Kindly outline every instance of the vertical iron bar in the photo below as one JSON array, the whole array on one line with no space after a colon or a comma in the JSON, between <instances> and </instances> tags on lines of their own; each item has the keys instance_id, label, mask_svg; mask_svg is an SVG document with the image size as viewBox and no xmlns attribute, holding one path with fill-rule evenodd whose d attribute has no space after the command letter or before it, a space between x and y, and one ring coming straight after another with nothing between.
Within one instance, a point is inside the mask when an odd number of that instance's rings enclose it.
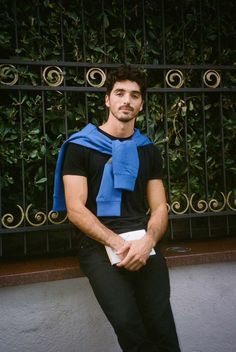
<instances>
[{"instance_id":1,"label":"vertical iron bar","mask_svg":"<svg viewBox=\"0 0 236 352\"><path fill-rule=\"evenodd\" d=\"M207 146L206 131L206 122L205 103L205 93L202 93L202 112L203 134L204 153L204 172L205 186L205 190L206 200L208 203L209 199L209 195L208 178L208 174L207 157L208 153L207 150L208 144ZM211 235L211 226L210 219L209 217L207 218L208 222L208 232L209 238Z\"/></svg>"},{"instance_id":2,"label":"vertical iron bar","mask_svg":"<svg viewBox=\"0 0 236 352\"><path fill-rule=\"evenodd\" d=\"M2 182L1 167L0 170L0 229L2 229ZM0 258L2 257L3 253L3 239L1 235L0 236Z\"/></svg>"},{"instance_id":3,"label":"vertical iron bar","mask_svg":"<svg viewBox=\"0 0 236 352\"><path fill-rule=\"evenodd\" d=\"M226 175L225 158L225 154L224 133L224 121L222 97L222 93L219 94L220 115L220 119L221 137L222 158L223 178L223 187L224 193L226 196L227 192L227 184ZM220 6L220 2L221 1L217 0L217 24L218 44L218 64L221 64L221 17ZM229 217L227 215L226 218L226 234L229 235L230 229L229 221Z\"/></svg>"},{"instance_id":4,"label":"vertical iron bar","mask_svg":"<svg viewBox=\"0 0 236 352\"><path fill-rule=\"evenodd\" d=\"M123 17L122 15L123 21L123 31L124 35L123 33L124 41L123 41L124 43L124 63L127 63L127 48L126 31L126 15L125 0L122 0L122 5Z\"/></svg>"},{"instance_id":5,"label":"vertical iron bar","mask_svg":"<svg viewBox=\"0 0 236 352\"><path fill-rule=\"evenodd\" d=\"M43 143L45 147L45 149L47 148L46 137L47 132L46 131L46 126L45 109L45 93L43 90L41 94L42 98L42 112L43 130ZM47 214L49 206L48 203L48 185L46 182L45 187L45 209ZM46 152L44 159L44 177L47 178L48 173L47 160L47 156L46 158L47 153Z\"/></svg>"},{"instance_id":6,"label":"vertical iron bar","mask_svg":"<svg viewBox=\"0 0 236 352\"><path fill-rule=\"evenodd\" d=\"M83 61L86 62L86 49L85 42L86 44L85 21L84 4L84 0L81 0L81 16L82 28L83 46ZM85 111L86 121L88 124L88 101L87 94L85 91ZM86 73L86 68L84 68L84 76L85 86L87 86Z\"/></svg>"},{"instance_id":7,"label":"vertical iron bar","mask_svg":"<svg viewBox=\"0 0 236 352\"><path fill-rule=\"evenodd\" d=\"M185 114L184 121L184 141L185 147L184 145L185 151L185 161L187 168L186 178L187 184L187 190L188 200L190 197L190 178L189 167L189 163L188 144L188 139L187 135L188 131L187 114ZM193 236L192 222L192 217L188 218L189 236L191 240ZM186 93L184 93L184 100L186 104ZM190 212L190 207L188 210L189 214Z\"/></svg>"},{"instance_id":8,"label":"vertical iron bar","mask_svg":"<svg viewBox=\"0 0 236 352\"><path fill-rule=\"evenodd\" d=\"M65 131L65 135L67 139L68 137L68 122L67 105L67 93L68 92L64 91L64 115ZM61 18L61 24L60 28L61 32L60 34L61 38L62 54L62 60L64 63L65 59L64 41L63 18L63 15L62 12L60 16ZM65 73L63 83L64 87L66 87L66 75ZM63 73L65 70L65 66L63 66Z\"/></svg>"},{"instance_id":9,"label":"vertical iron bar","mask_svg":"<svg viewBox=\"0 0 236 352\"><path fill-rule=\"evenodd\" d=\"M222 162L223 180L223 191L226 196L227 192L227 185L226 176L225 157L225 152L224 133L224 120L223 109L222 98L222 94L221 92L219 96L220 110L220 120L221 138L221 147L222 153L221 151L222 157ZM230 217L226 216L226 227L227 231L226 232L228 236L229 234L229 218Z\"/></svg>"},{"instance_id":10,"label":"vertical iron bar","mask_svg":"<svg viewBox=\"0 0 236 352\"><path fill-rule=\"evenodd\" d=\"M3 226L2 225L2 215L3 217L2 210L2 168L0 168L0 228L1 230ZM0 259L3 255L3 237L4 236L0 235Z\"/></svg>"},{"instance_id":11,"label":"vertical iron bar","mask_svg":"<svg viewBox=\"0 0 236 352\"><path fill-rule=\"evenodd\" d=\"M41 33L40 20L40 14L39 3L37 3L37 12L36 10L37 14L38 26L38 30L41 37ZM43 58L42 55L42 43L43 42L39 41L39 50L41 58L41 59Z\"/></svg>"},{"instance_id":12,"label":"vertical iron bar","mask_svg":"<svg viewBox=\"0 0 236 352\"><path fill-rule=\"evenodd\" d=\"M2 220L1 222L2 216L2 168L0 168L0 230L2 227Z\"/></svg>"},{"instance_id":13,"label":"vertical iron bar","mask_svg":"<svg viewBox=\"0 0 236 352\"><path fill-rule=\"evenodd\" d=\"M202 8L202 0L200 0L199 5L200 21L200 50L201 60L201 64L204 64L203 55L203 24L202 17L203 13Z\"/></svg>"},{"instance_id":14,"label":"vertical iron bar","mask_svg":"<svg viewBox=\"0 0 236 352\"><path fill-rule=\"evenodd\" d=\"M202 91L201 97L203 117L202 115L203 123L203 133L204 153L204 164L205 184L205 190L206 200L208 203L208 196L209 198L208 189L207 170L207 154L206 135L206 127L205 123L206 119L205 114L205 103L204 105L205 99L205 95ZM200 37L201 57L201 63L204 64L203 45L203 30L204 26L203 21L203 7L202 0L200 0ZM211 218L207 217L207 225L208 235L210 238L211 234L211 226L210 219ZM202 88L204 87L203 80L203 74L202 77Z\"/></svg>"},{"instance_id":15,"label":"vertical iron bar","mask_svg":"<svg viewBox=\"0 0 236 352\"><path fill-rule=\"evenodd\" d=\"M144 54L143 52L144 56L144 63L146 64L147 51L147 47L146 32L146 22L145 7L144 0L140 0L142 1L142 18L143 34L143 42Z\"/></svg>"},{"instance_id":16,"label":"vertical iron bar","mask_svg":"<svg viewBox=\"0 0 236 352\"><path fill-rule=\"evenodd\" d=\"M46 109L45 104L45 92L43 91L41 92L42 102L42 109L43 127L43 136L46 137L46 122L45 113ZM48 201L48 184L46 181L45 188L45 211L47 215L48 213L49 208ZM48 177L47 156L47 152L44 158L44 175L47 179ZM46 253L49 253L49 233L50 232L46 231ZM43 142L45 146L46 149L47 147L47 145L45 137ZM47 223L48 225L48 221L47 219Z\"/></svg>"},{"instance_id":17,"label":"vertical iron bar","mask_svg":"<svg viewBox=\"0 0 236 352\"><path fill-rule=\"evenodd\" d=\"M224 121L223 110L222 97L222 93L220 93L219 96L219 102L220 122L220 130L221 138L222 162L223 182L223 191L226 196L227 191L226 178L225 159L224 150L225 152L224 139ZM221 24L220 5L220 1L217 0L217 10L216 8L217 14L217 28L218 48L218 64L221 64ZM226 219L226 233L228 236L229 232L229 217L226 216L225 221Z\"/></svg>"},{"instance_id":18,"label":"vertical iron bar","mask_svg":"<svg viewBox=\"0 0 236 352\"><path fill-rule=\"evenodd\" d=\"M0 237L0 259L3 255L3 245L2 234Z\"/></svg>"},{"instance_id":19,"label":"vertical iron bar","mask_svg":"<svg viewBox=\"0 0 236 352\"><path fill-rule=\"evenodd\" d=\"M103 50L105 54L104 55L104 63L108 62L107 61L107 50L106 37L105 20L105 13L104 4L104 0L102 0L102 27L103 39L103 43L104 47Z\"/></svg>"},{"instance_id":20,"label":"vertical iron bar","mask_svg":"<svg viewBox=\"0 0 236 352\"><path fill-rule=\"evenodd\" d=\"M85 28L84 10L84 0L81 0L81 15L82 31L83 47L83 61L86 62L86 49L85 42L86 44Z\"/></svg>"},{"instance_id":21,"label":"vertical iron bar","mask_svg":"<svg viewBox=\"0 0 236 352\"><path fill-rule=\"evenodd\" d=\"M165 145L165 158L166 162L167 180L167 187L168 199L171 206L172 201L171 196L171 186L170 175L169 154L169 145L167 142ZM163 64L166 65L166 56L165 35L165 2L166 1L162 0L161 4L162 4L161 12L162 14L162 40L163 56L162 54L163 60ZM164 125L165 135L168 136L168 126L167 113L168 109L167 98L167 94L168 93L164 92ZM174 224L172 219L170 219L169 222L170 232L170 236L173 241L174 238ZM165 79L166 75L166 71L164 68L163 75L164 86L166 89L166 83Z\"/></svg>"},{"instance_id":22,"label":"vertical iron bar","mask_svg":"<svg viewBox=\"0 0 236 352\"><path fill-rule=\"evenodd\" d=\"M68 137L68 116L67 103L68 99L67 93L68 92L64 91L64 113L65 129L65 133L67 139ZM64 63L65 59L64 40L63 20L63 14L61 12L61 37L62 55L62 60ZM67 84L66 79L66 75L64 75L64 79L63 82L64 88ZM47 247L49 250L49 238L47 241ZM63 67L63 71L65 71L65 67ZM69 238L69 242L70 244L70 240ZM71 234L70 235L71 237Z\"/></svg>"},{"instance_id":23,"label":"vertical iron bar","mask_svg":"<svg viewBox=\"0 0 236 352\"><path fill-rule=\"evenodd\" d=\"M22 103L21 105L22 98L22 94L20 90L19 91L18 95L19 103L19 107L20 127L20 140L21 152L22 156L24 155L24 143L23 126L23 122ZM22 198L23 208L25 212L26 206L26 200L25 175L25 169L24 158L22 157L21 162L21 171L22 181L21 179L22 185ZM26 234L25 232L23 236L24 246L24 255L28 254L27 253L27 241ZM24 226L26 225L24 219Z\"/></svg>"},{"instance_id":24,"label":"vertical iron bar","mask_svg":"<svg viewBox=\"0 0 236 352\"><path fill-rule=\"evenodd\" d=\"M145 12L145 7L144 0L142 0L142 18L143 32L144 50L144 63L146 63L146 29ZM149 117L148 110L148 95L147 92L145 97L146 103L145 115L146 119L146 129L147 135L150 135L150 129L148 115Z\"/></svg>"},{"instance_id":25,"label":"vertical iron bar","mask_svg":"<svg viewBox=\"0 0 236 352\"><path fill-rule=\"evenodd\" d=\"M60 18L60 28L61 34L60 32L61 36L60 34L61 39L62 55L62 59L63 63L65 60L65 56L64 43L64 37L63 22L63 14L61 11Z\"/></svg>"},{"instance_id":26,"label":"vertical iron bar","mask_svg":"<svg viewBox=\"0 0 236 352\"><path fill-rule=\"evenodd\" d=\"M164 6L165 2L166 1L162 0L161 5L162 3L162 10L161 8L162 16L162 39L163 55L163 63L165 66L166 62L166 53L165 36L165 4ZM164 76L166 73L167 72L164 72ZM165 80L164 81L165 83Z\"/></svg>"},{"instance_id":27,"label":"vertical iron bar","mask_svg":"<svg viewBox=\"0 0 236 352\"><path fill-rule=\"evenodd\" d=\"M187 137L188 129L187 118L187 114L185 114L184 119L184 141L185 157L185 161L187 168L186 176L187 186L187 192L188 200L190 197L190 181L189 164L188 145ZM185 27L184 23L185 19L184 12L184 3L181 9L181 17L182 37L182 44L183 58L185 58ZM189 234L190 239L192 239L193 235L192 226L192 221L191 217L186 220L188 222ZM186 93L184 93L184 100L186 106ZM188 210L189 214L190 212L190 207Z\"/></svg>"},{"instance_id":28,"label":"vertical iron bar","mask_svg":"<svg viewBox=\"0 0 236 352\"><path fill-rule=\"evenodd\" d=\"M218 43L218 64L221 64L221 23L220 6L220 2L221 1L217 0L217 27Z\"/></svg>"},{"instance_id":29,"label":"vertical iron bar","mask_svg":"<svg viewBox=\"0 0 236 352\"><path fill-rule=\"evenodd\" d=\"M42 91L41 94L42 102L41 107L42 105L42 111L43 131L43 141L45 148L45 150L47 150L46 131L46 118L45 113L46 109L45 98L46 91ZM48 182L46 182L45 187L45 213L48 214L49 207L48 202ZM48 174L47 155L47 151L44 158L44 175L47 179L48 178ZM37 8L38 26L38 30L41 36L41 28L40 24L41 22L40 17L40 13L39 4L37 4ZM46 231L46 253L49 253L49 233L50 232ZM42 74L42 66L40 69L41 84L43 84L42 79L43 75ZM42 55L42 50L41 41L39 44L40 55ZM48 223L48 218L47 220L47 225Z\"/></svg>"},{"instance_id":30,"label":"vertical iron bar","mask_svg":"<svg viewBox=\"0 0 236 352\"><path fill-rule=\"evenodd\" d=\"M2 229L2 215L3 217L2 212L2 182L1 167L0 169L0 229ZM0 236L0 257L2 257L3 253L3 239L1 235Z\"/></svg>"},{"instance_id":31,"label":"vertical iron bar","mask_svg":"<svg viewBox=\"0 0 236 352\"><path fill-rule=\"evenodd\" d=\"M14 20L14 24L15 38L15 48L18 49L18 35L17 20L17 15L16 0L14 0L13 5Z\"/></svg>"}]
</instances>

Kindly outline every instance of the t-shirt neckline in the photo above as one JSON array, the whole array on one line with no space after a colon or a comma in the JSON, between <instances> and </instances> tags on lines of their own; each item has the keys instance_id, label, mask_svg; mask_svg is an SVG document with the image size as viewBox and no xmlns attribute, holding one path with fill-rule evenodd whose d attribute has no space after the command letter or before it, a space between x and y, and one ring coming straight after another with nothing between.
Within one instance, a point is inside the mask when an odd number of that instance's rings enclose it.
<instances>
[{"instance_id":1,"label":"t-shirt neckline","mask_svg":"<svg viewBox=\"0 0 236 352\"><path fill-rule=\"evenodd\" d=\"M97 125L97 130L101 133L103 134L112 140L118 140L123 141L128 140L132 138L133 134L131 136L127 137L120 138L118 137L113 136L108 133L104 131L99 127Z\"/></svg>"}]
</instances>

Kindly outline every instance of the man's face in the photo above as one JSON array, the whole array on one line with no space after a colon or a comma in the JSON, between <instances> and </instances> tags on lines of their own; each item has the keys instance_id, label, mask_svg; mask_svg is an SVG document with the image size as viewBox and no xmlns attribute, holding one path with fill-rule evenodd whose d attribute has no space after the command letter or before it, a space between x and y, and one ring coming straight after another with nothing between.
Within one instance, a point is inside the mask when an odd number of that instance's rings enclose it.
<instances>
[{"instance_id":1,"label":"man's face","mask_svg":"<svg viewBox=\"0 0 236 352\"><path fill-rule=\"evenodd\" d=\"M124 122L128 122L136 118L138 114L142 109L143 103L142 97L139 85L135 82L127 80L124 81L116 82L109 96L107 94L105 98L105 103L109 110L109 116L111 115L120 121Z\"/></svg>"}]
</instances>

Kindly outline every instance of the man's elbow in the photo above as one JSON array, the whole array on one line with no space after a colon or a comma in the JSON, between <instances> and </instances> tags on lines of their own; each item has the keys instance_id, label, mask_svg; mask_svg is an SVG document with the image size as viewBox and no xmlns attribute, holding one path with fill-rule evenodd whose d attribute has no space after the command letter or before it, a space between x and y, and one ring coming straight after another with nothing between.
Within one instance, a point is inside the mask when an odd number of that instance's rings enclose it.
<instances>
[{"instance_id":1,"label":"man's elbow","mask_svg":"<svg viewBox=\"0 0 236 352\"><path fill-rule=\"evenodd\" d=\"M68 204L67 205L67 217L70 222L73 223L75 222L76 217L79 217L76 214L79 212L73 207Z\"/></svg>"},{"instance_id":2,"label":"man's elbow","mask_svg":"<svg viewBox=\"0 0 236 352\"><path fill-rule=\"evenodd\" d=\"M83 219L85 216L84 212L85 206L81 203L80 205L80 202L77 202L76 206L74 206L70 204L67 203L67 217L70 222L74 224L78 223L78 219Z\"/></svg>"}]
</instances>

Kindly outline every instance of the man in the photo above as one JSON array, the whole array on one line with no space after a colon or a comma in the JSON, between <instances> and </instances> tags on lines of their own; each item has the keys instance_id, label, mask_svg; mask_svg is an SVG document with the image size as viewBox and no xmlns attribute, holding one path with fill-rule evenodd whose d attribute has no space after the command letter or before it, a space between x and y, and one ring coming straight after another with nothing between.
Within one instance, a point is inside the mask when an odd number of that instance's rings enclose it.
<instances>
[{"instance_id":1,"label":"man","mask_svg":"<svg viewBox=\"0 0 236 352\"><path fill-rule=\"evenodd\" d=\"M127 65L123 65L108 75L106 83L107 88L105 103L109 112L107 121L98 128L91 124L87 125L83 130L73 135L62 147L57 164L54 195L54 210L62 210L66 207L69 220L83 233L80 238L79 255L81 267L87 276L98 301L117 334L119 343L123 351L128 352L180 351L176 331L169 300L169 278L165 261L158 248L158 244L166 230L168 219L165 194L162 181L162 165L160 153L147 137L134 128L136 118L143 107L145 90L143 73ZM114 251L120 261L112 266L106 251L108 247ZM141 229L145 234L134 240L125 240L121 234L128 232L139 235ZM63 185L61 178L63 174Z\"/></svg>"}]
</instances>

